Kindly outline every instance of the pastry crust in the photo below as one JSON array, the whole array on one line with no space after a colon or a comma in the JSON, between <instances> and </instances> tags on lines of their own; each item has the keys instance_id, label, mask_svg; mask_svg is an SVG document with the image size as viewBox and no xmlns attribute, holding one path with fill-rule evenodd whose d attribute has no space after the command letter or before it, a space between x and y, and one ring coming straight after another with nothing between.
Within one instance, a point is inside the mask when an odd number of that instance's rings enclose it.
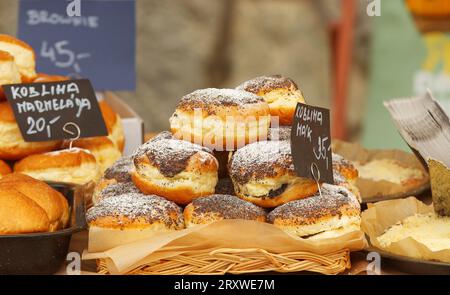
<instances>
[{"instance_id":1,"label":"pastry crust","mask_svg":"<svg viewBox=\"0 0 450 295\"><path fill-rule=\"evenodd\" d=\"M317 185L313 180L306 178L298 177L294 169L291 151L290 142L286 141L261 141L245 146L234 153L229 164L229 173L234 185L237 196L260 206L269 208L278 206L290 201L311 196L318 190Z\"/></svg>"},{"instance_id":2,"label":"pastry crust","mask_svg":"<svg viewBox=\"0 0 450 295\"><path fill-rule=\"evenodd\" d=\"M32 82L36 78L35 65L35 54L33 48L26 43L20 40L8 35L0 34L0 50L5 51L14 56L14 59L20 73L21 77L23 83L27 83Z\"/></svg>"},{"instance_id":3,"label":"pastry crust","mask_svg":"<svg viewBox=\"0 0 450 295\"><path fill-rule=\"evenodd\" d=\"M76 184L84 184L93 181L97 181L100 176L100 171L94 155L87 150L75 148L33 155L27 157L17 162L14 166L14 171L29 175L37 179L45 181L62 182Z\"/></svg>"},{"instance_id":4,"label":"pastry crust","mask_svg":"<svg viewBox=\"0 0 450 295\"><path fill-rule=\"evenodd\" d=\"M270 121L269 107L263 99L253 94L243 91L231 89L220 89L210 88L195 91L182 97L174 113L170 119L171 130L174 137L196 143L218 151L231 150L235 150L249 143L266 139Z\"/></svg>"},{"instance_id":5,"label":"pastry crust","mask_svg":"<svg viewBox=\"0 0 450 295\"><path fill-rule=\"evenodd\" d=\"M309 198L293 201L276 208L268 215L268 221L278 227L292 235L299 237L308 237L318 235L322 237L330 237L325 232L344 233L353 230L358 230L360 225L360 206L358 200L350 191L345 188L327 184L323 184L321 188L321 194L316 194Z\"/></svg>"},{"instance_id":6,"label":"pastry crust","mask_svg":"<svg viewBox=\"0 0 450 295\"><path fill-rule=\"evenodd\" d=\"M238 198L237 196L215 194L213 195L196 199L185 208L184 213L185 223L187 227L203 224L207 224L224 219L237 219L252 220L261 222L265 222L266 218L266 214L265 210L251 203Z\"/></svg>"},{"instance_id":7,"label":"pastry crust","mask_svg":"<svg viewBox=\"0 0 450 295\"><path fill-rule=\"evenodd\" d=\"M274 75L272 76L262 76L247 81L238 86L236 89L247 91L255 94L264 98L269 105L271 117L279 117L279 124L283 126L291 126L293 119L297 103L305 103L304 97L297 85L292 79L278 75Z\"/></svg>"},{"instance_id":8,"label":"pastry crust","mask_svg":"<svg viewBox=\"0 0 450 295\"><path fill-rule=\"evenodd\" d=\"M161 140L150 141L143 145L133 157L134 165L134 170L132 173L132 179L136 186L143 192L147 194L154 194L162 196L179 204L185 205L191 202L195 198L208 195L213 194L217 183L218 175L218 162L208 149L189 142L173 139L159 139Z\"/></svg>"}]
</instances>

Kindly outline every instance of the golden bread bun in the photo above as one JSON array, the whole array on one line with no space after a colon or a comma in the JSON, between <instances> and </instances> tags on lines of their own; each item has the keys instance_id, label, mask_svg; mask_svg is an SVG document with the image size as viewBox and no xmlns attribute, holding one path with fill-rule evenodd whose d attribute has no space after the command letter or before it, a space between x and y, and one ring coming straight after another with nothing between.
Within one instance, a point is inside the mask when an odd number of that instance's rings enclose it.
<instances>
[{"instance_id":1,"label":"golden bread bun","mask_svg":"<svg viewBox=\"0 0 450 295\"><path fill-rule=\"evenodd\" d=\"M202 224L206 224L225 219L237 219L252 220L261 222L265 222L266 218L266 214L265 210L249 202L243 200L235 196L227 195L220 195L216 194L210 196L198 198L188 205L186 207L184 211L184 215L186 227L189 227Z\"/></svg>"},{"instance_id":2,"label":"golden bread bun","mask_svg":"<svg viewBox=\"0 0 450 295\"><path fill-rule=\"evenodd\" d=\"M291 126L295 110L298 102L305 103L305 100L303 94L294 81L289 78L278 75L271 76L262 76L247 81L238 86L236 89L248 91L264 98L264 99L269 105L271 116L279 118L279 124L282 125Z\"/></svg>"},{"instance_id":3,"label":"golden bread bun","mask_svg":"<svg viewBox=\"0 0 450 295\"><path fill-rule=\"evenodd\" d=\"M49 230L49 220L47 215L43 208L42 208L34 201L13 188L1 188L0 193L0 234L15 234L28 233L45 232Z\"/></svg>"},{"instance_id":4,"label":"golden bread bun","mask_svg":"<svg viewBox=\"0 0 450 295\"><path fill-rule=\"evenodd\" d=\"M34 154L46 152L54 150L61 146L61 141L35 142L25 142L21 134L19 127L16 122L13 111L8 102L0 102L0 158L7 160L18 160L27 156Z\"/></svg>"},{"instance_id":5,"label":"golden bread bun","mask_svg":"<svg viewBox=\"0 0 450 295\"><path fill-rule=\"evenodd\" d=\"M108 132L108 136L111 140L122 153L125 145L125 140L123 128L121 119L119 115L113 111L111 107L104 101L100 101L99 104L100 110L103 116Z\"/></svg>"},{"instance_id":6,"label":"golden bread bun","mask_svg":"<svg viewBox=\"0 0 450 295\"><path fill-rule=\"evenodd\" d=\"M0 161L0 179L1 179L3 175L4 176L8 174L12 173L11 167L5 162L1 160Z\"/></svg>"},{"instance_id":7,"label":"golden bread bun","mask_svg":"<svg viewBox=\"0 0 450 295\"><path fill-rule=\"evenodd\" d=\"M24 42L13 37L8 35L0 34L0 50L5 51L14 56L14 59L22 78L22 82L26 83L31 82L36 78L35 65L35 54L33 48Z\"/></svg>"},{"instance_id":8,"label":"golden bread bun","mask_svg":"<svg viewBox=\"0 0 450 295\"><path fill-rule=\"evenodd\" d=\"M2 85L10 84L14 84L21 83L21 77L18 69L15 63L13 56L7 52L0 50L0 101L7 100L3 92Z\"/></svg>"},{"instance_id":9,"label":"golden bread bun","mask_svg":"<svg viewBox=\"0 0 450 295\"><path fill-rule=\"evenodd\" d=\"M72 144L73 147L77 147L83 149L89 150L95 157L102 173L108 168L112 166L122 155L121 151L118 148L108 137L93 137L89 138L84 138L76 140ZM68 147L68 143L64 146Z\"/></svg>"},{"instance_id":10,"label":"golden bread bun","mask_svg":"<svg viewBox=\"0 0 450 295\"><path fill-rule=\"evenodd\" d=\"M327 184L323 184L321 188L321 194L318 193L311 197L290 202L276 208L268 214L268 221L278 227L290 234L297 237L316 239L331 238L353 231L360 229L360 206L355 196L345 188Z\"/></svg>"},{"instance_id":11,"label":"golden bread bun","mask_svg":"<svg viewBox=\"0 0 450 295\"><path fill-rule=\"evenodd\" d=\"M14 171L29 175L34 178L45 181L62 182L76 184L84 184L93 181L97 181L100 176L100 171L94 155L87 150L75 148L29 156L15 163L14 167Z\"/></svg>"},{"instance_id":12,"label":"golden bread bun","mask_svg":"<svg viewBox=\"0 0 450 295\"><path fill-rule=\"evenodd\" d=\"M290 201L311 196L318 190L317 185L313 180L306 178L299 177L295 172L291 152L290 142L286 141L263 141L250 144L236 151L231 158L229 165L229 173L234 185L236 195L261 207L276 207Z\"/></svg>"},{"instance_id":13,"label":"golden bread bun","mask_svg":"<svg viewBox=\"0 0 450 295\"><path fill-rule=\"evenodd\" d=\"M38 73L36 76L36 77L33 82L34 83L39 83L54 82L65 81L69 80L69 78L64 76L54 75L50 75L42 73Z\"/></svg>"},{"instance_id":14,"label":"golden bread bun","mask_svg":"<svg viewBox=\"0 0 450 295\"><path fill-rule=\"evenodd\" d=\"M189 142L175 139L162 139L158 140L151 140L146 143L137 151L133 157L134 166L135 170L132 174L133 183L145 194L155 194L166 198L173 201L178 204L188 204L195 198L208 195L213 194L218 180L218 163L209 149Z\"/></svg>"},{"instance_id":15,"label":"golden bread bun","mask_svg":"<svg viewBox=\"0 0 450 295\"><path fill-rule=\"evenodd\" d=\"M174 113L170 119L171 130L175 137L181 139L189 141L220 151L227 150L227 151L234 150L251 142L267 138L267 134L270 123L270 119L269 108L266 102L260 97L248 92L231 89L220 89L210 88L195 91L182 97Z\"/></svg>"},{"instance_id":16,"label":"golden bread bun","mask_svg":"<svg viewBox=\"0 0 450 295\"><path fill-rule=\"evenodd\" d=\"M13 173L15 174L10 174L4 177L0 180L0 190L9 189L15 189L38 204L45 212L48 218L49 223L49 227L48 231L53 231L64 228L68 221L69 209L68 203L65 197L59 192L52 188L48 184L23 174Z\"/></svg>"},{"instance_id":17,"label":"golden bread bun","mask_svg":"<svg viewBox=\"0 0 450 295\"><path fill-rule=\"evenodd\" d=\"M178 230L184 228L184 221L181 208L174 203L158 196L152 195L144 195L140 193L128 193L114 196L100 200L98 204L88 210L86 214L86 218L90 227L95 227L124 230L131 229L143 229L152 228L156 231L165 231Z\"/></svg>"}]
</instances>

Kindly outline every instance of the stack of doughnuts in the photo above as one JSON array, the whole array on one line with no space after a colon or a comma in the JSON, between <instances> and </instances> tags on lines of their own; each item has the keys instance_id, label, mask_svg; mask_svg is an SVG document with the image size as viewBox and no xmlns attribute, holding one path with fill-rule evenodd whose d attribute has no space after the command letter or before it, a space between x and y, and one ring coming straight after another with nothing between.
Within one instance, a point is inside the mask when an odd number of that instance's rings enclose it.
<instances>
[{"instance_id":1,"label":"stack of doughnuts","mask_svg":"<svg viewBox=\"0 0 450 295\"><path fill-rule=\"evenodd\" d=\"M13 234L43 232L50 232L62 229L66 227L69 221L69 208L67 200L62 194L55 190L45 183L22 174L14 173L7 175L0 179L0 234Z\"/></svg>"},{"instance_id":2,"label":"stack of doughnuts","mask_svg":"<svg viewBox=\"0 0 450 295\"><path fill-rule=\"evenodd\" d=\"M359 229L360 206L356 196L348 188L357 175L355 167L338 155L333 155L333 166L337 185L319 184L312 179L300 177L295 172L291 152L290 139L292 118L298 102L305 102L302 93L291 79L279 76L264 76L245 82L236 89L221 89L211 88L197 90L182 97L170 119L171 132L165 131L155 136L138 148L130 158L122 158L106 170L95 190L93 206L88 213L88 220L92 230L121 230L125 232L125 240L142 238L157 233L213 223L225 219L241 219L262 222L270 222L294 237L319 239L332 237ZM278 116L283 126L271 125L271 117Z\"/></svg>"},{"instance_id":3,"label":"stack of doughnuts","mask_svg":"<svg viewBox=\"0 0 450 295\"><path fill-rule=\"evenodd\" d=\"M35 52L27 43L10 36L0 34L0 176L8 172L11 167L15 167L15 172L27 173L45 181L65 181L81 185L83 181L94 181L98 180L99 171L103 172L121 157L125 145L122 123L120 118L104 100L98 103L108 131L108 135L103 137L83 138L71 143L59 141L35 142L25 142L22 136L11 107L5 97L2 86L7 84L28 83L40 83L62 81L68 80L67 77L35 72ZM91 163L86 166L85 160L89 158L88 162L92 161L92 155L96 164ZM66 150L69 146L78 148L68 153ZM45 166L39 167L36 163L45 161ZM62 153L49 153L61 149ZM71 167L65 172L63 167ZM92 154L86 157L88 152ZM76 156L79 160L74 160ZM15 165L16 161L20 162ZM90 166L89 170L85 169Z\"/></svg>"}]
</instances>

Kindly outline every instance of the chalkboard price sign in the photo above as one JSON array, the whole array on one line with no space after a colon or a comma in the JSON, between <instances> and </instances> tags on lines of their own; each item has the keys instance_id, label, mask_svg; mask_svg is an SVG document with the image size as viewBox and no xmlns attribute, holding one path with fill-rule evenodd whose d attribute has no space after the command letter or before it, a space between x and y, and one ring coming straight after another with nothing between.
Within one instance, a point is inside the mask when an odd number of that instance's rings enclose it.
<instances>
[{"instance_id":1,"label":"chalkboard price sign","mask_svg":"<svg viewBox=\"0 0 450 295\"><path fill-rule=\"evenodd\" d=\"M296 108L291 133L291 147L295 170L299 176L304 177L311 178L321 182L334 183L333 175L331 143L330 128L330 111L327 109L298 103Z\"/></svg>"},{"instance_id":2,"label":"chalkboard price sign","mask_svg":"<svg viewBox=\"0 0 450 295\"><path fill-rule=\"evenodd\" d=\"M135 0L85 0L77 1L51 0L21 0L19 8L18 29L18 37L31 45L36 50L36 65L40 72L57 75L62 75L74 78L89 78L96 90L134 90L136 81L135 60L135 33L136 27Z\"/></svg>"},{"instance_id":3,"label":"chalkboard price sign","mask_svg":"<svg viewBox=\"0 0 450 295\"><path fill-rule=\"evenodd\" d=\"M17 84L4 85L3 88L9 102L12 107L15 117L25 141L30 142L34 142L69 139L76 137L83 137L106 136L107 130L92 85L88 79L43 83Z\"/></svg>"}]
</instances>

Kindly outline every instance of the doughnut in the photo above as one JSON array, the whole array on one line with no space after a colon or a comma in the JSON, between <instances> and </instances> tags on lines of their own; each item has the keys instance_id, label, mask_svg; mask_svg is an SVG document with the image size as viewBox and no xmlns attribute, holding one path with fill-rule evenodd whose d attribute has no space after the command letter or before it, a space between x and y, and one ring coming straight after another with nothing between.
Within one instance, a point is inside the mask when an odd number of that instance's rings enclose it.
<instances>
[{"instance_id":1,"label":"doughnut","mask_svg":"<svg viewBox=\"0 0 450 295\"><path fill-rule=\"evenodd\" d=\"M140 151L133 156L134 170L132 173L132 179L136 186L145 194L154 194L165 197L173 201L178 204L185 205L189 203L195 198L208 195L213 194L218 180L218 163L209 149L189 142L175 139L159 139L161 140L149 141L141 147Z\"/></svg>"},{"instance_id":2,"label":"doughnut","mask_svg":"<svg viewBox=\"0 0 450 295\"><path fill-rule=\"evenodd\" d=\"M289 202L272 210L268 215L268 221L288 233L296 237L315 239L320 239L336 237L360 229L360 206L355 196L345 188L327 184L323 184L321 188L321 195L318 193L311 197Z\"/></svg>"},{"instance_id":3,"label":"doughnut","mask_svg":"<svg viewBox=\"0 0 450 295\"><path fill-rule=\"evenodd\" d=\"M140 193L140 190L135 186L133 182L129 182L117 183L111 184L107 186L97 194L94 193L93 200L92 200L94 205L98 203L101 199L107 198L118 195L121 195L129 193Z\"/></svg>"},{"instance_id":4,"label":"doughnut","mask_svg":"<svg viewBox=\"0 0 450 295\"><path fill-rule=\"evenodd\" d=\"M18 160L30 155L52 151L60 147L62 143L59 141L37 142L25 142L21 134L19 127L16 122L12 109L8 102L0 102L0 158L7 160Z\"/></svg>"},{"instance_id":5,"label":"doughnut","mask_svg":"<svg viewBox=\"0 0 450 295\"><path fill-rule=\"evenodd\" d=\"M21 83L21 77L18 69L15 63L13 56L7 52L0 50L0 101L7 100L3 92L2 85L10 84L14 84Z\"/></svg>"},{"instance_id":6,"label":"doughnut","mask_svg":"<svg viewBox=\"0 0 450 295\"><path fill-rule=\"evenodd\" d=\"M15 234L32 233L45 232L49 230L49 220L47 215L43 208L41 207L34 201L13 188L2 188L0 192L0 234Z\"/></svg>"},{"instance_id":7,"label":"doughnut","mask_svg":"<svg viewBox=\"0 0 450 295\"><path fill-rule=\"evenodd\" d=\"M358 177L358 171L351 161L347 160L340 155L333 153L332 156L332 162L333 170L335 170L339 172L342 176L344 176L347 181L351 183L355 181Z\"/></svg>"},{"instance_id":8,"label":"doughnut","mask_svg":"<svg viewBox=\"0 0 450 295\"><path fill-rule=\"evenodd\" d=\"M108 132L108 136L111 140L122 153L125 145L125 140L123 128L121 119L119 115L113 111L109 105L104 101L100 101L99 104L100 110L104 119L106 127Z\"/></svg>"},{"instance_id":9,"label":"doughnut","mask_svg":"<svg viewBox=\"0 0 450 295\"><path fill-rule=\"evenodd\" d=\"M100 173L99 167L93 154L87 150L75 148L39 154L29 156L15 163L14 167L14 171L28 175L32 177L43 181L58 182L76 184L85 184L91 181L96 181L99 179Z\"/></svg>"},{"instance_id":10,"label":"doughnut","mask_svg":"<svg viewBox=\"0 0 450 295\"><path fill-rule=\"evenodd\" d=\"M130 172L134 169L134 165L130 156L124 156L119 159L111 166L104 171L103 175L100 180L97 184L94 190L93 197L94 203L101 191L107 187L107 186L119 183L125 183L132 182L131 176Z\"/></svg>"},{"instance_id":11,"label":"doughnut","mask_svg":"<svg viewBox=\"0 0 450 295\"><path fill-rule=\"evenodd\" d=\"M53 231L64 228L67 224L69 220L69 208L67 200L62 194L43 182L23 174L13 173L15 174L10 174L4 177L0 180L0 191L11 189L14 189L32 200L42 208L46 214L49 225L48 229L45 231Z\"/></svg>"},{"instance_id":12,"label":"doughnut","mask_svg":"<svg viewBox=\"0 0 450 295\"><path fill-rule=\"evenodd\" d=\"M206 224L225 219L237 219L252 220L261 222L265 222L266 218L266 214L265 210L249 202L243 200L235 196L214 194L210 196L198 198L188 205L186 207L184 211L184 215L186 227L189 227L202 224Z\"/></svg>"},{"instance_id":13,"label":"doughnut","mask_svg":"<svg viewBox=\"0 0 450 295\"><path fill-rule=\"evenodd\" d=\"M236 151L232 157L229 166L229 173L234 185L235 192L238 196L259 206L268 208L278 206L293 200L299 199L311 196L318 190L317 185L313 180L297 176L294 167L291 152L290 142L286 141L263 141L250 144Z\"/></svg>"},{"instance_id":14,"label":"doughnut","mask_svg":"<svg viewBox=\"0 0 450 295\"><path fill-rule=\"evenodd\" d=\"M12 55L18 68L19 72L21 76L22 82L26 83L34 81L36 76L35 67L35 54L33 48L24 42L13 37L8 35L0 34L0 50L5 51Z\"/></svg>"},{"instance_id":15,"label":"doughnut","mask_svg":"<svg viewBox=\"0 0 450 295\"><path fill-rule=\"evenodd\" d=\"M270 123L270 119L269 108L266 102L260 97L251 93L239 90L209 88L195 91L182 97L175 111L170 119L170 126L174 137L185 140L217 150L221 151L225 150L229 151L234 150L251 142L267 138L267 134Z\"/></svg>"},{"instance_id":16,"label":"doughnut","mask_svg":"<svg viewBox=\"0 0 450 295\"><path fill-rule=\"evenodd\" d=\"M297 103L306 103L303 94L294 81L289 78L278 75L274 75L272 76L262 76L247 81L235 88L237 89L247 91L255 94L263 98L269 105L271 116L278 117L280 126L281 125L291 126L292 124Z\"/></svg>"},{"instance_id":17,"label":"doughnut","mask_svg":"<svg viewBox=\"0 0 450 295\"><path fill-rule=\"evenodd\" d=\"M8 174L12 173L11 167L5 162L1 160L0 161L0 179L1 179L3 175L4 176Z\"/></svg>"},{"instance_id":18,"label":"doughnut","mask_svg":"<svg viewBox=\"0 0 450 295\"><path fill-rule=\"evenodd\" d=\"M220 194L231 195L235 196L236 194L234 190L234 188L232 180L229 178L220 178L217 183L216 187L215 188L215 194Z\"/></svg>"},{"instance_id":19,"label":"doughnut","mask_svg":"<svg viewBox=\"0 0 450 295\"><path fill-rule=\"evenodd\" d=\"M50 75L42 73L37 73L36 77L33 82L33 83L37 83L54 82L65 81L69 80L69 78L64 76L54 75Z\"/></svg>"},{"instance_id":20,"label":"doughnut","mask_svg":"<svg viewBox=\"0 0 450 295\"><path fill-rule=\"evenodd\" d=\"M272 127L269 129L268 136L268 140L275 141L280 141L285 140L290 141L291 137L291 126L280 126L278 127Z\"/></svg>"},{"instance_id":21,"label":"doughnut","mask_svg":"<svg viewBox=\"0 0 450 295\"><path fill-rule=\"evenodd\" d=\"M357 198L361 202L362 200L360 192L356 185L356 181L359 175L358 171L351 161L347 160L338 154L332 153L332 159L333 173L335 184L345 187L351 191Z\"/></svg>"},{"instance_id":22,"label":"doughnut","mask_svg":"<svg viewBox=\"0 0 450 295\"><path fill-rule=\"evenodd\" d=\"M105 232L113 233L110 239L101 238L101 242L103 249L110 249L116 246L153 236L161 233L179 230L184 228L184 221L182 209L174 203L161 197L153 195L145 195L138 193L127 193L120 195L112 196L101 200L93 207L88 210L86 214L86 219L89 225L89 239L98 234Z\"/></svg>"},{"instance_id":23,"label":"doughnut","mask_svg":"<svg viewBox=\"0 0 450 295\"><path fill-rule=\"evenodd\" d=\"M115 144L107 137L92 137L90 138L84 138L76 140L72 144L73 147L77 147L83 149L89 150L95 157L102 173L108 168L112 166L117 160L121 158L122 154ZM64 147L68 147L69 143L68 141Z\"/></svg>"}]
</instances>

